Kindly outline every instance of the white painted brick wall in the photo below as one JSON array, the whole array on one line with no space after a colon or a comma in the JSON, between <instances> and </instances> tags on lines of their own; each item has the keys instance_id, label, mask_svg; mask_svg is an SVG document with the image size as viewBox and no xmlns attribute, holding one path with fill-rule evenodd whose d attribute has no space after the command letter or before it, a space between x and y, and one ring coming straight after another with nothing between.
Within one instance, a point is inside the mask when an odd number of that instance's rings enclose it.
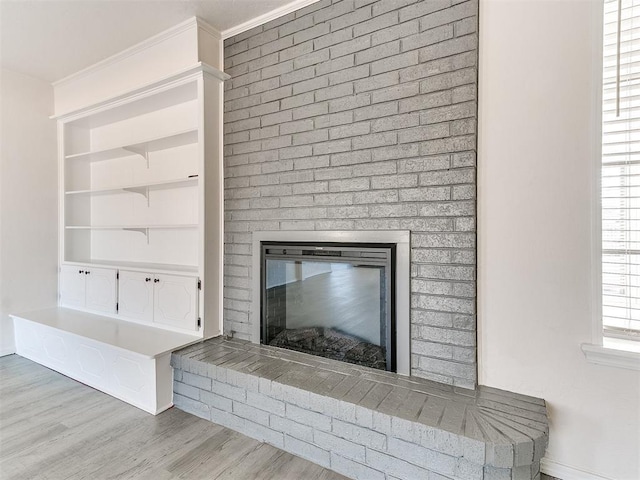
<instances>
[{"instance_id":1,"label":"white painted brick wall","mask_svg":"<svg viewBox=\"0 0 640 480\"><path fill-rule=\"evenodd\" d=\"M225 41L225 69L233 78L225 83L225 259L224 299L226 332L250 340L251 277L252 232L264 230L374 230L407 229L411 231L411 269L412 375L473 389L476 382L476 221L477 39L478 0L323 0ZM343 469L353 468L345 458Z\"/></svg>"}]
</instances>

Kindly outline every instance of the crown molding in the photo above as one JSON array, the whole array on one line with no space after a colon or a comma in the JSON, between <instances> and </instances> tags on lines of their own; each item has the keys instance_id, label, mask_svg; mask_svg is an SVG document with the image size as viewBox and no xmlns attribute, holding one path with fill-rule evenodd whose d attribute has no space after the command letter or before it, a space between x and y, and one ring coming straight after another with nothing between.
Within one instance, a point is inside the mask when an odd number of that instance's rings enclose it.
<instances>
[{"instance_id":1,"label":"crown molding","mask_svg":"<svg viewBox=\"0 0 640 480\"><path fill-rule=\"evenodd\" d=\"M153 46L194 27L200 28L220 40L222 34L216 29L201 19L194 16L137 44L86 68L54 82L51 84L55 87L81 78L96 72L120 61L126 58L139 53Z\"/></svg>"},{"instance_id":2,"label":"crown molding","mask_svg":"<svg viewBox=\"0 0 640 480\"><path fill-rule=\"evenodd\" d=\"M224 40L263 24L315 3L320 0L294 0L294 1L241 24L230 28L221 32L221 38Z\"/></svg>"},{"instance_id":3,"label":"crown molding","mask_svg":"<svg viewBox=\"0 0 640 480\"><path fill-rule=\"evenodd\" d=\"M221 32L200 18L198 17L194 17L199 28L205 31L217 39L221 39L223 37L222 36Z\"/></svg>"}]
</instances>

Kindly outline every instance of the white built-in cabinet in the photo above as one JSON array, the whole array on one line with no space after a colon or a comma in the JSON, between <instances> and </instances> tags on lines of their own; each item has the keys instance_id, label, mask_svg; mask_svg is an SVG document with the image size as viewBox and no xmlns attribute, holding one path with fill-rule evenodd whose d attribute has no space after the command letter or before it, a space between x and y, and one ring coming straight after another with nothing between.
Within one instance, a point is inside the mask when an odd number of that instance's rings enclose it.
<instances>
[{"instance_id":1,"label":"white built-in cabinet","mask_svg":"<svg viewBox=\"0 0 640 480\"><path fill-rule=\"evenodd\" d=\"M117 310L117 300L116 291L117 273L115 269L70 265L62 265L60 269L60 304L65 307L86 309L97 312L114 314Z\"/></svg>"},{"instance_id":2,"label":"white built-in cabinet","mask_svg":"<svg viewBox=\"0 0 640 480\"><path fill-rule=\"evenodd\" d=\"M195 17L115 56L54 84L54 91L59 150L60 226L59 307L14 315L18 353L78 379L155 414L171 406L172 382L169 360L171 351L199 340L222 334L222 82L229 77L220 70L222 44L218 32Z\"/></svg>"},{"instance_id":3,"label":"white built-in cabinet","mask_svg":"<svg viewBox=\"0 0 640 480\"><path fill-rule=\"evenodd\" d=\"M153 322L154 314L154 286L153 282L154 278L153 274L141 272L133 272L124 270L120 272L119 279L119 314L124 318L132 318L147 322Z\"/></svg>"},{"instance_id":4,"label":"white built-in cabinet","mask_svg":"<svg viewBox=\"0 0 640 480\"><path fill-rule=\"evenodd\" d=\"M140 320L162 326L169 326L186 330L197 331L199 327L198 308L198 282L196 278L189 276L167 275L121 270L119 274L118 303L118 313L124 318Z\"/></svg>"}]
</instances>

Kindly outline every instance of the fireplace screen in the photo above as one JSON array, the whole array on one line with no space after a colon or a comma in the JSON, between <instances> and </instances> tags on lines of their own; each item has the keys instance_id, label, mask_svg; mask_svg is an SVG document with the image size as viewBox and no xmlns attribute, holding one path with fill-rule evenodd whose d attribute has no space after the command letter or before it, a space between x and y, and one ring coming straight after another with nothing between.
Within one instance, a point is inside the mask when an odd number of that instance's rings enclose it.
<instances>
[{"instance_id":1,"label":"fireplace screen","mask_svg":"<svg viewBox=\"0 0 640 480\"><path fill-rule=\"evenodd\" d=\"M395 371L395 339L393 305L393 276L395 245L386 244L282 243L262 242L262 256L261 339L262 343L379 369Z\"/></svg>"}]
</instances>

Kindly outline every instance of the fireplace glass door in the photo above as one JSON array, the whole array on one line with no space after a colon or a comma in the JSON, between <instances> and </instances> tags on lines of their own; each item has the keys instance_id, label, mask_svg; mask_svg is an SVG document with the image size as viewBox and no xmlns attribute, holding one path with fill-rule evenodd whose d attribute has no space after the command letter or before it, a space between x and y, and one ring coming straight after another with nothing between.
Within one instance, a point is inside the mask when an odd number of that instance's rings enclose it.
<instances>
[{"instance_id":1,"label":"fireplace glass door","mask_svg":"<svg viewBox=\"0 0 640 480\"><path fill-rule=\"evenodd\" d=\"M264 241L262 248L262 343L383 370L394 370L394 334L392 286L394 246L385 244L272 244Z\"/></svg>"}]
</instances>

